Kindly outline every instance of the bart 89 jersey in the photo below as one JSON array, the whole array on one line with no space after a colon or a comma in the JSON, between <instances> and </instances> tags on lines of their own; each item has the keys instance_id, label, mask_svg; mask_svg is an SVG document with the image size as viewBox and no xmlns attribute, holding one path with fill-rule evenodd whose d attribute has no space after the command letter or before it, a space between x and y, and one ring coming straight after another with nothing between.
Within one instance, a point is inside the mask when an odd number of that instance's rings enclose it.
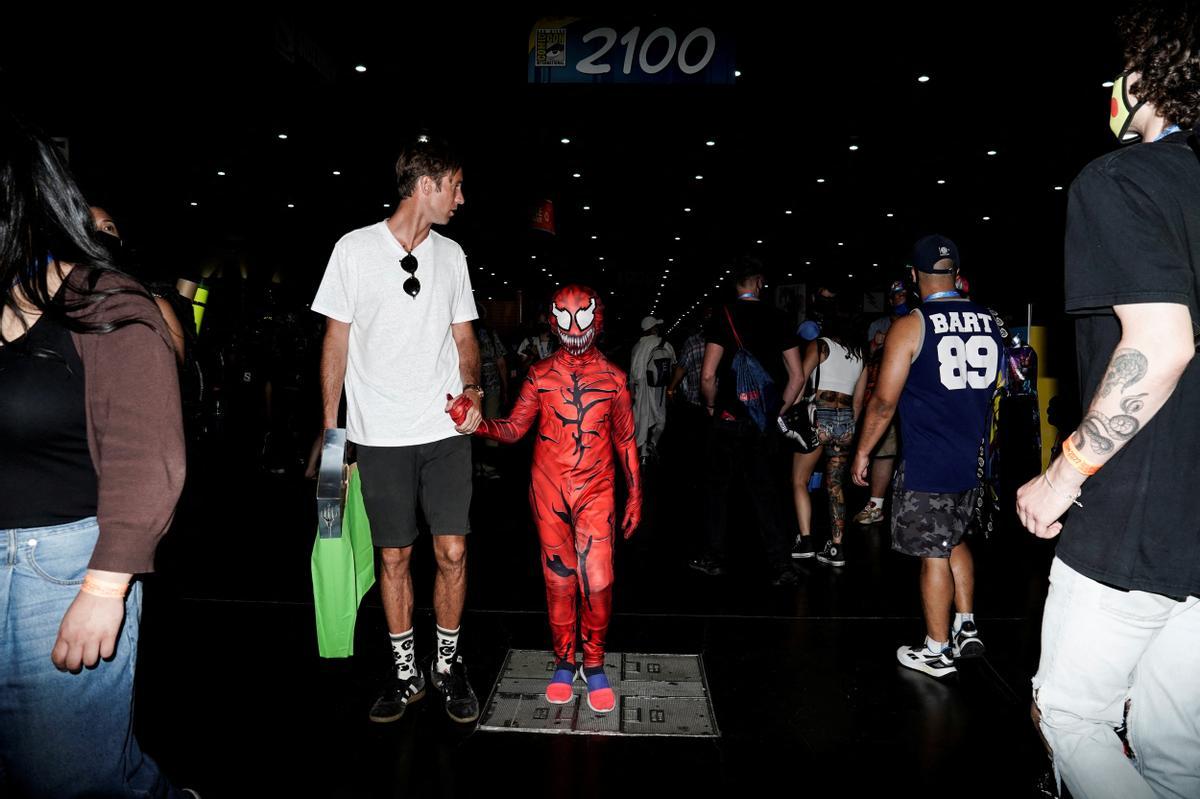
<instances>
[{"instance_id":1,"label":"bart 89 jersey","mask_svg":"<svg viewBox=\"0 0 1200 799\"><path fill-rule=\"evenodd\" d=\"M946 493L966 491L978 485L978 455L1003 356L1003 342L996 320L986 308L967 299L953 298L931 301L912 313L923 318L923 337L900 399L899 411L905 469L905 489L924 492Z\"/></svg>"}]
</instances>

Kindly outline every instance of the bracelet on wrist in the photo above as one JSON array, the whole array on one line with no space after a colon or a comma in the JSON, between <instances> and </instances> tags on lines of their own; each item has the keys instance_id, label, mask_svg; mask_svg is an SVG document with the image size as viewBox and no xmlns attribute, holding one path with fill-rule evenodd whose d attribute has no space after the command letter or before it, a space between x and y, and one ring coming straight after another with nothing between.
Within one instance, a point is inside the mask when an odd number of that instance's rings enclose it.
<instances>
[{"instance_id":1,"label":"bracelet on wrist","mask_svg":"<svg viewBox=\"0 0 1200 799\"><path fill-rule=\"evenodd\" d=\"M1058 490L1049 479L1048 473L1044 472L1041 476L1052 491L1060 496L1069 500L1078 507L1082 508L1083 506L1079 499L1082 493L1081 490L1076 490L1074 495Z\"/></svg>"},{"instance_id":2,"label":"bracelet on wrist","mask_svg":"<svg viewBox=\"0 0 1200 799\"><path fill-rule=\"evenodd\" d=\"M1063 442L1062 451L1064 459L1078 472L1083 475L1089 477L1097 473L1101 467L1086 460L1078 451L1069 435Z\"/></svg>"},{"instance_id":3,"label":"bracelet on wrist","mask_svg":"<svg viewBox=\"0 0 1200 799\"><path fill-rule=\"evenodd\" d=\"M485 391L480 385L476 384L465 384L462 390L464 393L469 390L475 391L481 399L485 396Z\"/></svg>"},{"instance_id":4,"label":"bracelet on wrist","mask_svg":"<svg viewBox=\"0 0 1200 799\"><path fill-rule=\"evenodd\" d=\"M128 587L128 583L118 583L99 580L90 576L85 576L82 586L80 587L80 591L98 597L123 599L127 593Z\"/></svg>"}]
</instances>

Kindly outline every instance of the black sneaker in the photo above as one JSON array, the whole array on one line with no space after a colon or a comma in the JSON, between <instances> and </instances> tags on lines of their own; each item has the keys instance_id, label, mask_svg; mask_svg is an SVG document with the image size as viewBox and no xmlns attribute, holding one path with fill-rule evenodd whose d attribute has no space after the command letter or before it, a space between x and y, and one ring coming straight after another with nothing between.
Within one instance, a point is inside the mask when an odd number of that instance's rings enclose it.
<instances>
[{"instance_id":1,"label":"black sneaker","mask_svg":"<svg viewBox=\"0 0 1200 799\"><path fill-rule=\"evenodd\" d=\"M952 650L954 658L972 658L982 656L986 650L979 636L978 631L973 621L964 621L960 630L952 636Z\"/></svg>"},{"instance_id":2,"label":"black sneaker","mask_svg":"<svg viewBox=\"0 0 1200 799\"><path fill-rule=\"evenodd\" d=\"M479 716L479 704L475 694L468 681L465 667L462 660L462 656L458 654L452 662L449 672L445 674L439 673L434 663L430 664L430 676L433 687L442 694L444 705L448 716L453 720L460 723L474 722Z\"/></svg>"},{"instance_id":3,"label":"black sneaker","mask_svg":"<svg viewBox=\"0 0 1200 799\"><path fill-rule=\"evenodd\" d=\"M719 576L725 574L725 569L717 560L706 557L689 561L688 566L694 570L710 576Z\"/></svg>"},{"instance_id":4,"label":"black sneaker","mask_svg":"<svg viewBox=\"0 0 1200 799\"><path fill-rule=\"evenodd\" d=\"M814 557L815 553L811 541L811 536L802 535L797 537L791 551L791 557L794 559L805 559Z\"/></svg>"},{"instance_id":5,"label":"black sneaker","mask_svg":"<svg viewBox=\"0 0 1200 799\"><path fill-rule=\"evenodd\" d=\"M795 571L788 565L776 572L775 573L770 583L772 587L782 587L797 586L800 581L799 577Z\"/></svg>"},{"instance_id":6,"label":"black sneaker","mask_svg":"<svg viewBox=\"0 0 1200 799\"><path fill-rule=\"evenodd\" d=\"M822 563L827 565L840 567L846 565L844 550L842 544L836 544L831 541L826 541L825 545L822 551L816 555L817 560Z\"/></svg>"},{"instance_id":7,"label":"black sneaker","mask_svg":"<svg viewBox=\"0 0 1200 799\"><path fill-rule=\"evenodd\" d=\"M425 681L423 676L418 670L412 678L400 679L393 674L382 694L377 698L369 713L369 718L372 722L385 723L397 721L402 717L408 705L421 699L425 694Z\"/></svg>"}]
</instances>

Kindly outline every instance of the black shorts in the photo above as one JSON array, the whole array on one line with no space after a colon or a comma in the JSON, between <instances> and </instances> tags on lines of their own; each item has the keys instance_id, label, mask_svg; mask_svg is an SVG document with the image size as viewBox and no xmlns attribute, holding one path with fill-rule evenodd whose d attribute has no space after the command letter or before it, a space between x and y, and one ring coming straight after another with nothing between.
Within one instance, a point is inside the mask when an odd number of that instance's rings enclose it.
<instances>
[{"instance_id":1,"label":"black shorts","mask_svg":"<svg viewBox=\"0 0 1200 799\"><path fill-rule=\"evenodd\" d=\"M356 445L365 508L370 524L373 542L376 547L409 547L419 536L418 507L426 520L433 535L464 535L470 532L469 513L472 494L472 465L470 436L457 436L426 444L398 447L375 447Z\"/></svg>"},{"instance_id":2,"label":"black shorts","mask_svg":"<svg viewBox=\"0 0 1200 799\"><path fill-rule=\"evenodd\" d=\"M911 491L904 488L905 465L902 460L894 479L892 494L892 548L900 553L923 558L949 558L952 549L960 543L968 530L980 488L955 493L938 493Z\"/></svg>"}]
</instances>

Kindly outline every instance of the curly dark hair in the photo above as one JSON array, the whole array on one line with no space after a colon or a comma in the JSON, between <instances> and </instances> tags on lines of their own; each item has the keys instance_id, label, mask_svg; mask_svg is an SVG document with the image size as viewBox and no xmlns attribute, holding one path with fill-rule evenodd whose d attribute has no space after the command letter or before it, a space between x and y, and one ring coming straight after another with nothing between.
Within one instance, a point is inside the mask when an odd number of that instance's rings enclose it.
<instances>
[{"instance_id":1,"label":"curly dark hair","mask_svg":"<svg viewBox=\"0 0 1200 799\"><path fill-rule=\"evenodd\" d=\"M1165 119L1186 128L1196 127L1200 119L1200 0L1160 0L1156 2L1143 2L1117 20L1118 31L1123 42L1126 68L1138 72L1141 78L1130 89L1136 97L1152 104Z\"/></svg>"}]
</instances>

